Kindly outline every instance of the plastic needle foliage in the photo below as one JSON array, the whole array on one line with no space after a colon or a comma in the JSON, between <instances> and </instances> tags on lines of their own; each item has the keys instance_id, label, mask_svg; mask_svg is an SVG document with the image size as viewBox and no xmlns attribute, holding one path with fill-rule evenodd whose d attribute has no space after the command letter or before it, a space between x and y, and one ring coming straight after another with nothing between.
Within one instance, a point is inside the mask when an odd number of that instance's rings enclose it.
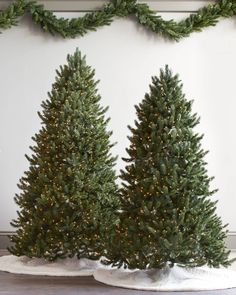
<instances>
[{"instance_id":1,"label":"plastic needle foliage","mask_svg":"<svg viewBox=\"0 0 236 295\"><path fill-rule=\"evenodd\" d=\"M194 267L206 264L214 267L227 266L232 262L228 260L229 251L227 251L224 242L226 235L221 219L216 215L216 203L209 199L216 191L210 190L209 186L212 178L208 177L204 157L206 153L201 146L202 136L192 130L199 122L199 117L191 112L192 101L186 100L177 74L173 75L166 65L165 70L161 70L160 77L153 77L150 92L136 108L138 118L135 122L135 127L131 129L130 146L127 150L129 157L124 159L127 163L126 169L120 173L123 181L121 192L122 209L120 215L120 225L116 227L116 237L110 241L110 249L107 262L119 267L123 265L131 269L162 268L168 265L172 267L175 264L188 267Z\"/></svg>"},{"instance_id":2,"label":"plastic needle foliage","mask_svg":"<svg viewBox=\"0 0 236 295\"><path fill-rule=\"evenodd\" d=\"M31 147L33 152L31 156L26 156L30 164L29 169L20 180L19 186L21 193L15 196L15 201L20 207L17 220L13 220L12 225L17 229L16 234L10 238L15 244L8 250L18 256L25 255L29 257L43 257L49 260L75 256L96 259L103 255L104 248L102 238L116 222L113 214L118 207L116 177L113 168L116 159L111 156L110 150L113 145L110 142L111 132L107 131L107 124L109 120L105 118L106 108L101 107L99 103L101 98L96 89L97 83L94 79L94 71L86 64L85 57L77 50L74 55L68 55L68 63L57 71L56 81L53 85L52 91L48 94L49 98L42 103L42 110L39 114L42 121L42 128L33 138L35 146Z\"/></svg>"},{"instance_id":3,"label":"plastic needle foliage","mask_svg":"<svg viewBox=\"0 0 236 295\"><path fill-rule=\"evenodd\" d=\"M43 5L37 4L37 1L21 0L16 0L0 13L0 28L5 29L17 24L18 19L26 13L30 14L34 23L40 26L44 32L49 32L53 35L59 35L65 38L73 38L77 36L82 36L90 31L94 31L101 26L110 25L116 17L126 17L130 16L145 28L158 35L160 35L168 39L177 41L182 38L187 37L193 32L198 32L207 27L216 25L220 18L229 18L236 14L236 0L219 0L214 4L205 6L185 19L179 22L172 20L165 20L148 6L146 3L140 3L136 0L111 0L98 11L90 12L81 17L68 19L62 17L58 17L52 12L45 9Z\"/></svg>"}]
</instances>

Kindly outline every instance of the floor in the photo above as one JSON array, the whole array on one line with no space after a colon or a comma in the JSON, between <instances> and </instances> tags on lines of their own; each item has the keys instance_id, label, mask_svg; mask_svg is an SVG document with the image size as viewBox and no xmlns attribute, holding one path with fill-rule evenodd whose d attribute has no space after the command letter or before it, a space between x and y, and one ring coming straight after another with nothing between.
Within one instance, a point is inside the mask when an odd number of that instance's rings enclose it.
<instances>
[{"instance_id":1,"label":"floor","mask_svg":"<svg viewBox=\"0 0 236 295\"><path fill-rule=\"evenodd\" d=\"M97 282L91 277L76 277L72 278L54 277L35 276L25 275L19 275L0 272L0 295L26 295L30 294L41 295L72 295L76 294L83 295L101 295L105 294L114 295L153 295L154 292L144 291L140 291L124 289L113 287L107 286ZM189 292L155 292L155 293L159 295L169 295L173 294L182 295L191 295L195 294L208 295L236 295L236 288L232 289L223 290L215 291ZM233 267L236 271L236 262ZM1 255L7 254L2 252ZM235 252L234 257L236 256Z\"/></svg>"}]
</instances>

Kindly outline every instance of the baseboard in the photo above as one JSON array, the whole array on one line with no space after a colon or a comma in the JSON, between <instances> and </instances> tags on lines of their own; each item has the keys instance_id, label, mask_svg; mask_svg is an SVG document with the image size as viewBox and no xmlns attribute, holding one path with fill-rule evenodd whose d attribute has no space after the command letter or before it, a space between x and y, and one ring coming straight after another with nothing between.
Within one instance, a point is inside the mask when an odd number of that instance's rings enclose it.
<instances>
[{"instance_id":1,"label":"baseboard","mask_svg":"<svg viewBox=\"0 0 236 295\"><path fill-rule=\"evenodd\" d=\"M9 238L9 236L13 234L13 232L7 232L3 231L5 232L0 232L0 250L4 250L12 244Z\"/></svg>"},{"instance_id":2,"label":"baseboard","mask_svg":"<svg viewBox=\"0 0 236 295\"><path fill-rule=\"evenodd\" d=\"M9 239L9 235L11 235L15 233L13 232L0 232L0 250L4 250L9 246L12 244ZM229 232L227 237L226 242L227 248L233 251L236 251L236 232Z\"/></svg>"},{"instance_id":3,"label":"baseboard","mask_svg":"<svg viewBox=\"0 0 236 295\"><path fill-rule=\"evenodd\" d=\"M236 251L236 232L229 232L227 236L226 242L227 248L233 251Z\"/></svg>"}]
</instances>

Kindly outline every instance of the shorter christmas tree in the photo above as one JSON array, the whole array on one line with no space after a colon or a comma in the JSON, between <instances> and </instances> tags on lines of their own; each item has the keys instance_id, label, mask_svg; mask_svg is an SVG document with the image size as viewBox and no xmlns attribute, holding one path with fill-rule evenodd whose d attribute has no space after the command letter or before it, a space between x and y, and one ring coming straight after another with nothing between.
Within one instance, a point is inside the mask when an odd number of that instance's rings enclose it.
<instances>
[{"instance_id":1,"label":"shorter christmas tree","mask_svg":"<svg viewBox=\"0 0 236 295\"><path fill-rule=\"evenodd\" d=\"M42 103L43 110L39 114L43 125L40 131L33 138L36 144L31 148L34 153L30 156L26 156L30 164L29 169L21 179L19 186L21 193L14 198L19 207L18 218L11 223L17 230L11 239L14 245L8 249L13 254L19 256L25 255L29 257L43 257L49 260L75 256L97 259L103 255L104 248L103 237L117 221L113 214L119 206L117 195L116 175L113 167L116 159L111 155L111 145L110 140L111 132L107 131L107 125L109 120L105 118L106 108L101 107L99 103L101 98L96 89L97 83L94 79L94 71L86 64L85 57L77 50L74 55L69 55L67 59L68 63L57 71L56 81L48 99Z\"/></svg>"},{"instance_id":2,"label":"shorter christmas tree","mask_svg":"<svg viewBox=\"0 0 236 295\"><path fill-rule=\"evenodd\" d=\"M201 146L202 135L196 133L192 130L199 122L199 118L191 112L192 101L187 101L182 91L182 86L177 75L173 75L166 65L165 70L161 70L160 77L153 77L150 89L150 94L146 94L144 99L136 108L138 119L135 123L135 127L130 129L132 134L129 138L130 146L127 150L129 157L124 160L128 163L125 170L120 173L123 181L121 192L122 209L120 215L120 224L116 228L116 236L109 241L110 250L107 256L112 264L119 267L123 265L131 269L162 268L176 264L189 267L194 267L206 264L213 267L226 266L231 265L228 257L229 253L226 249L224 241L226 237L226 230L220 218L216 214L216 203L209 199L216 191L209 188L212 178L208 177L204 157L206 153Z\"/></svg>"}]
</instances>

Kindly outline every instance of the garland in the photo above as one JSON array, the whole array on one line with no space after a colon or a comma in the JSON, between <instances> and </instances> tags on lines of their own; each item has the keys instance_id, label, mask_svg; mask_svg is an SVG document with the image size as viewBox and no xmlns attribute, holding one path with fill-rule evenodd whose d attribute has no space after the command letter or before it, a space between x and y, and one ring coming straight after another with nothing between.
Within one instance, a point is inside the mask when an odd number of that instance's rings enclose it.
<instances>
[{"instance_id":1,"label":"garland","mask_svg":"<svg viewBox=\"0 0 236 295\"><path fill-rule=\"evenodd\" d=\"M220 0L215 4L204 7L198 10L196 14L192 14L187 18L179 22L172 20L167 21L162 19L161 16L157 16L155 12L149 8L148 4L141 4L137 3L137 0L113 0L99 11L91 12L86 14L82 17L69 19L61 18L56 17L51 11L45 10L43 5L36 4L36 1L20 0L16 0L7 7L4 11L0 12L0 29L6 29L16 25L19 18L28 13L32 16L32 20L41 27L44 31L49 32L53 35L58 34L65 38L74 38L77 36L82 36L90 31L94 31L99 27L106 25L110 25L115 17L125 17L133 15L141 25L153 32L166 38L177 41L184 37L188 36L193 32L202 31L203 28L216 25L220 18L228 18L236 14L236 0Z\"/></svg>"}]
</instances>

